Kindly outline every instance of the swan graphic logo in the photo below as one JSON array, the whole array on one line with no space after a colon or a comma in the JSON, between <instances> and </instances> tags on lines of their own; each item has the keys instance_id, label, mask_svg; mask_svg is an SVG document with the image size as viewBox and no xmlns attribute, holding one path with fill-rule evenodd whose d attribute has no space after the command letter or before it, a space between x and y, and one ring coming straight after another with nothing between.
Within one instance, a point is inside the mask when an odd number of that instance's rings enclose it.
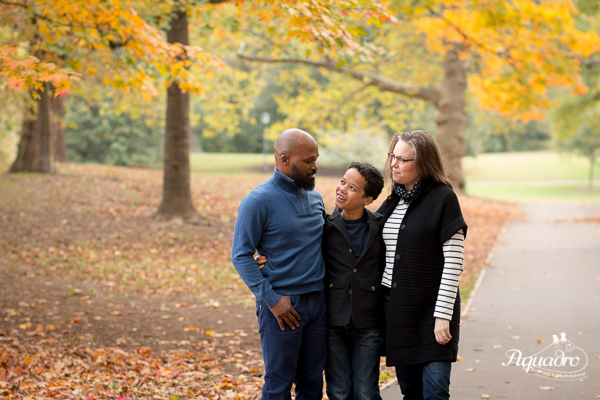
<instances>
[{"instance_id":1,"label":"swan graphic logo","mask_svg":"<svg viewBox=\"0 0 600 400\"><path fill-rule=\"evenodd\" d=\"M501 364L504 366L514 365L521 366L526 373L532 373L538 376L550 379L557 379L569 381L582 380L588 376L585 372L588 362L588 357L584 350L574 345L571 341L567 339L565 333L561 333L560 338L556 335L553 335L553 342L545 348L532 356L523 356L522 351L515 349L509 350L505 353L509 361Z\"/></svg>"}]
</instances>

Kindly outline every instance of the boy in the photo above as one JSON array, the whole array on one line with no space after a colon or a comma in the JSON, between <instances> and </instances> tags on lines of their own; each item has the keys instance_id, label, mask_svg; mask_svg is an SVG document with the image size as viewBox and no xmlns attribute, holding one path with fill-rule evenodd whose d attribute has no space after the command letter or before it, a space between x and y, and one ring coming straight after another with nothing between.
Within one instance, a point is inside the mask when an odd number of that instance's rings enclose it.
<instances>
[{"instance_id":1,"label":"boy","mask_svg":"<svg viewBox=\"0 0 600 400\"><path fill-rule=\"evenodd\" d=\"M326 391L330 400L371 399L381 400L378 384L380 353L383 342L380 326L383 318L383 305L380 287L382 273L379 262L380 252L384 249L381 237L382 216L366 209L381 193L384 183L381 173L372 164L352 162L337 187L334 213L326 217L323 236L322 249L326 272L325 281L328 322L327 354L329 367L326 372ZM267 257L257 257L257 263L264 264Z\"/></svg>"}]
</instances>

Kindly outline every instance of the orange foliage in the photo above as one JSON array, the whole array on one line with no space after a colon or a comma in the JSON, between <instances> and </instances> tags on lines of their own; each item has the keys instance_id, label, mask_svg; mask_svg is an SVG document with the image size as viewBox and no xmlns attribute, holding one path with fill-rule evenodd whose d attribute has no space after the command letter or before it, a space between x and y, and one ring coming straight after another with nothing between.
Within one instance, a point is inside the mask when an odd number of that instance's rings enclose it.
<instances>
[{"instance_id":1,"label":"orange foliage","mask_svg":"<svg viewBox=\"0 0 600 400\"><path fill-rule=\"evenodd\" d=\"M139 90L146 99L158 93L155 83L157 76L163 76L167 81L166 86L176 81L183 91L199 92L203 89L200 80L202 75L212 76L212 69L222 66L222 62L199 47L168 43L160 30L145 21L152 19L167 30L169 15L182 4L190 10L193 4L180 1L162 1L158 5L146 0L129 1L111 0L54 0L44 1L22 0L10 2L0 2L0 28L14 31L7 44L0 45L0 74L5 80L0 85L12 89L40 90L43 86L42 82L51 82L57 88L54 95L65 95L71 88L83 68L82 64L87 63L86 75L102 70L104 83L124 91ZM256 16L268 25L273 18L284 19L287 28L286 41L319 41L324 48L334 54L336 48L348 47L355 49L361 47L352 35L361 33L347 28L359 17L379 26L384 21L393 21L394 17L382 6L370 0L350 0L340 3L333 0L279 0L273 1L255 0L246 2L237 0L241 17ZM209 10L215 5L195 6L198 12ZM54 58L64 64L60 69L47 58ZM241 7L246 3L250 6L245 8Z\"/></svg>"}]
</instances>

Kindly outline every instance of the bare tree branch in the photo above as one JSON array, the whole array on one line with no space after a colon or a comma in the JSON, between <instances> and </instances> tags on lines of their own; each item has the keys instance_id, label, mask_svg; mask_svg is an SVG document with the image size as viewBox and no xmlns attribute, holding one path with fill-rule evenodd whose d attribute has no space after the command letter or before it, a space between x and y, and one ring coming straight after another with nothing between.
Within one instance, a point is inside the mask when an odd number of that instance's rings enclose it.
<instances>
[{"instance_id":1,"label":"bare tree branch","mask_svg":"<svg viewBox=\"0 0 600 400\"><path fill-rule=\"evenodd\" d=\"M440 89L436 87L417 87L404 85L393 80L380 75L348 69L348 68L339 67L332 61L322 62L304 59L291 58L279 59L251 56L242 54L245 46L241 45L237 54L238 58L249 61L268 63L293 64L299 64L306 65L317 68L322 68L331 71L351 76L354 79L362 82L367 86L371 86L376 87L383 91L391 92L401 94L411 98L418 98L432 103L437 107L440 97Z\"/></svg>"}]
</instances>

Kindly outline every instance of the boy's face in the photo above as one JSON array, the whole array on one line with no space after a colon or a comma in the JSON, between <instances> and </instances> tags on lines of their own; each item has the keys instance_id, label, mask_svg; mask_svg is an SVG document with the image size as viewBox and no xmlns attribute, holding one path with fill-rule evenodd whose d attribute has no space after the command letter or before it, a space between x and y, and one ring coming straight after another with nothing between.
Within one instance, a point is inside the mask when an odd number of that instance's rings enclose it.
<instances>
[{"instance_id":1,"label":"boy's face","mask_svg":"<svg viewBox=\"0 0 600 400\"><path fill-rule=\"evenodd\" d=\"M352 168L347 170L343 177L340 181L336 188L336 198L335 205L341 210L352 211L364 208L364 206L368 205L373 201L372 197L364 197L365 193L364 189L367 183L364 177L355 169Z\"/></svg>"}]
</instances>

